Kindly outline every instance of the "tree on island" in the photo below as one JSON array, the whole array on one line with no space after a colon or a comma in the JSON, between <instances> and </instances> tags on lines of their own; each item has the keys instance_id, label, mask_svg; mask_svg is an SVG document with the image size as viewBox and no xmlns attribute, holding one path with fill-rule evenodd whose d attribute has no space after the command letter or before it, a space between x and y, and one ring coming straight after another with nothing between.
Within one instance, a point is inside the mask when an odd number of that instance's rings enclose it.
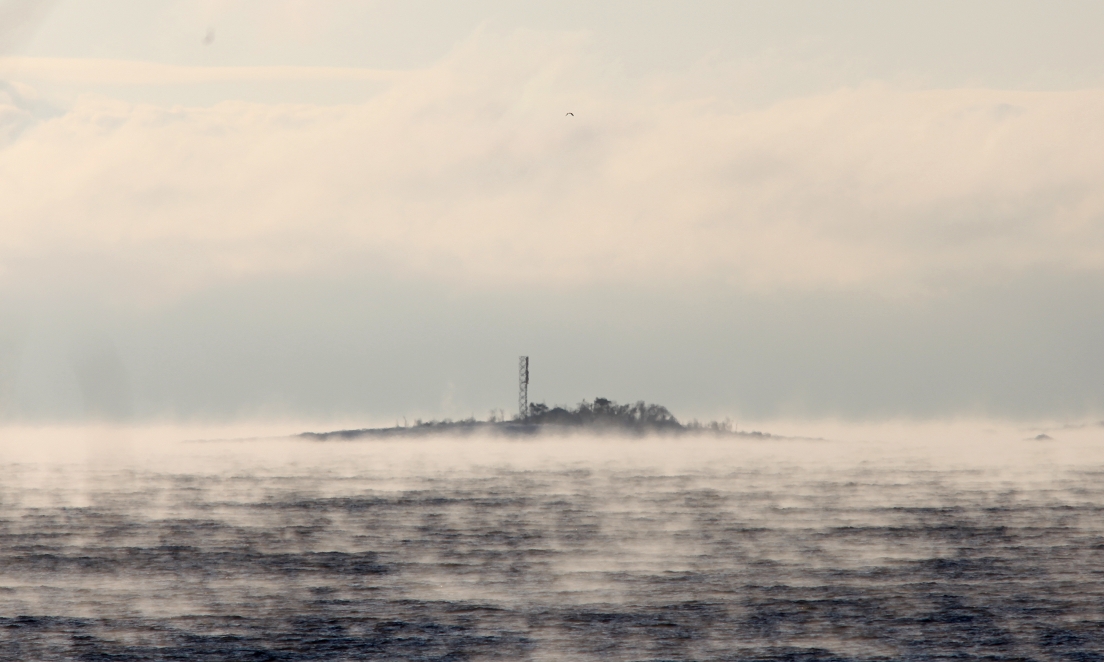
<instances>
[{"instance_id":1,"label":"tree on island","mask_svg":"<svg viewBox=\"0 0 1104 662\"><path fill-rule=\"evenodd\" d=\"M559 406L551 408L542 403L530 403L527 417L518 422L536 425L555 425L596 428L618 428L640 430L675 431L685 428L664 406L639 401L633 405L617 403L605 398L595 398L592 404L585 400L572 410Z\"/></svg>"},{"instance_id":2,"label":"tree on island","mask_svg":"<svg viewBox=\"0 0 1104 662\"><path fill-rule=\"evenodd\" d=\"M486 421L479 421L472 417L455 421L450 419L425 421L419 419L411 426L336 431L319 433L304 432L300 436L316 439L348 439L366 437L420 436L430 434L470 434L482 431L498 432L508 435L528 435L565 428L623 433L639 436L655 433L666 434L698 433L735 434L735 427L730 420L702 423L694 419L684 425L664 406L639 401L634 404L620 404L607 398L596 398L593 402L583 401L571 409L560 406L550 407L542 403L529 403L527 417L516 416L507 422L503 410L492 410ZM770 437L770 433L740 432L742 436Z\"/></svg>"}]
</instances>

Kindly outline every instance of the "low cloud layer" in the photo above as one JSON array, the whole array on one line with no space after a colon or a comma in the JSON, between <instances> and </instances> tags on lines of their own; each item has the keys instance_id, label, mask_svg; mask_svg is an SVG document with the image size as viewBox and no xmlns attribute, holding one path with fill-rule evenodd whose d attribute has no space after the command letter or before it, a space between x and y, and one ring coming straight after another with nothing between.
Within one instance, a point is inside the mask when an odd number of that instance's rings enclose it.
<instances>
[{"instance_id":1,"label":"low cloud layer","mask_svg":"<svg viewBox=\"0 0 1104 662\"><path fill-rule=\"evenodd\" d=\"M1104 267L1104 138L1098 126L1104 102L1102 91L1030 93L989 90L904 90L877 83L750 110L721 93L693 98L643 80L622 85L611 64L589 56L578 40L520 33L508 39L478 35L434 68L399 76L389 89L360 105L329 107L227 103L208 108L162 108L82 96L64 115L26 127L26 110L10 99L3 116L8 134L19 134L0 154L0 193L6 201L1 246L9 288L36 266L74 257L142 278L141 295L160 297L180 287L204 287L241 274L353 270L365 261L422 277L482 286L504 282L578 287L593 282L722 282L734 288L859 288L904 293L1041 266L1094 271ZM84 274L75 283L55 282L57 288L88 286Z\"/></svg>"}]
</instances>

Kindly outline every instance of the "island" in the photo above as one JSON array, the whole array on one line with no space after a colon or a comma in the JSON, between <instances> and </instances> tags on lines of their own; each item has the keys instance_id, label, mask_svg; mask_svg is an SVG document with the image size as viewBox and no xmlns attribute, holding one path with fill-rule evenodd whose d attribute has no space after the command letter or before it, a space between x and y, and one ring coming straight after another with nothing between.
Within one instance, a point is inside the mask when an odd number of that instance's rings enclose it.
<instances>
[{"instance_id":1,"label":"island","mask_svg":"<svg viewBox=\"0 0 1104 662\"><path fill-rule=\"evenodd\" d=\"M473 417L460 420L417 420L413 425L318 432L304 432L297 436L322 441L403 437L493 435L513 437L529 437L541 435L602 434L641 437L655 435L669 436L702 435L754 437L771 437L769 433L754 431L737 431L735 424L729 420L702 423L695 419L683 424L664 406L639 401L634 404L620 404L610 399L598 397L591 401L584 400L573 408L559 406L549 407L542 403L531 403L525 416L517 416L508 420L500 414L493 413L485 420L478 420Z\"/></svg>"}]
</instances>

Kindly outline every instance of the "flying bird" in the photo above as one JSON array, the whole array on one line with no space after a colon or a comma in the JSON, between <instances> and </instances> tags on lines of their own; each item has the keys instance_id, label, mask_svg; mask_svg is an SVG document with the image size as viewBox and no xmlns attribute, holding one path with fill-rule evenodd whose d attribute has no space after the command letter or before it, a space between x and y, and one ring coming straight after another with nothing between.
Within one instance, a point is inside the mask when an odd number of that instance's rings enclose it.
<instances>
[{"instance_id":1,"label":"flying bird","mask_svg":"<svg viewBox=\"0 0 1104 662\"><path fill-rule=\"evenodd\" d=\"M564 115L567 116L573 116L575 115L571 112L568 112Z\"/></svg>"}]
</instances>

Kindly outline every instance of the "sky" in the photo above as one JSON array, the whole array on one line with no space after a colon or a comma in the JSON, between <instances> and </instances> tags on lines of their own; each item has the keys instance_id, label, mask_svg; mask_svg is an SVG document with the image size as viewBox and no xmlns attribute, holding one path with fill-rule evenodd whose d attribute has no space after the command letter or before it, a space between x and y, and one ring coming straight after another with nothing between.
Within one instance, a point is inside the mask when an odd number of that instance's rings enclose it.
<instances>
[{"instance_id":1,"label":"sky","mask_svg":"<svg viewBox=\"0 0 1104 662\"><path fill-rule=\"evenodd\" d=\"M922 420L977 416L1014 420L1085 421L1104 417L1104 44L1104 6L1097 2L470 2L70 0L0 0L0 422L309 420L374 423L515 411L517 356L531 356L530 400L565 405L596 397L662 403L684 418Z\"/></svg>"}]
</instances>

